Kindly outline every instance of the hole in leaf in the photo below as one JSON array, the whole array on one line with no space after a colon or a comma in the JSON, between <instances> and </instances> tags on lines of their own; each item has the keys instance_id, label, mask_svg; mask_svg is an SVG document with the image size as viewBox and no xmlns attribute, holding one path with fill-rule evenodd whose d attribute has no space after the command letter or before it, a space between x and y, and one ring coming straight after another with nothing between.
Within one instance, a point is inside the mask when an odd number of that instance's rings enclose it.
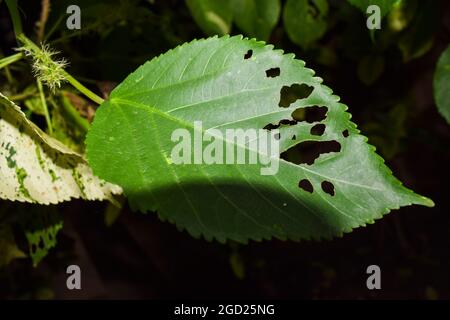
<instances>
[{"instance_id":1,"label":"hole in leaf","mask_svg":"<svg viewBox=\"0 0 450 320\"><path fill-rule=\"evenodd\" d=\"M270 131L271 130L279 128L280 125L278 124L274 125L276 124L270 124L266 125L263 129Z\"/></svg>"},{"instance_id":2,"label":"hole in leaf","mask_svg":"<svg viewBox=\"0 0 450 320\"><path fill-rule=\"evenodd\" d=\"M251 50L248 50L246 54L244 55L244 59L249 59L251 58L253 54L253 50L249 49Z\"/></svg>"},{"instance_id":3,"label":"hole in leaf","mask_svg":"<svg viewBox=\"0 0 450 320\"><path fill-rule=\"evenodd\" d=\"M327 107L311 106L313 107L308 107L296 109L292 114L293 119L299 121L306 121L307 123L311 123L323 121L326 117L326 112L327 114L328 109Z\"/></svg>"},{"instance_id":4,"label":"hole in leaf","mask_svg":"<svg viewBox=\"0 0 450 320\"><path fill-rule=\"evenodd\" d=\"M333 140L331 141L305 141L298 144L292 147L285 152L281 153L280 157L285 160L295 164L305 164L312 165L317 158L322 154L334 152L340 152L341 146L339 142Z\"/></svg>"},{"instance_id":5,"label":"hole in leaf","mask_svg":"<svg viewBox=\"0 0 450 320\"><path fill-rule=\"evenodd\" d=\"M268 70L266 70L266 76L272 78L274 78L280 76L281 70L280 72L280 68L276 67L278 68L272 68Z\"/></svg>"},{"instance_id":6,"label":"hole in leaf","mask_svg":"<svg viewBox=\"0 0 450 320\"><path fill-rule=\"evenodd\" d=\"M314 88L305 84L294 84L290 86L285 86L281 89L280 94L280 99L279 106L282 107L286 108L290 106L291 104L300 99L304 99L310 96L310 95L314 89Z\"/></svg>"},{"instance_id":7,"label":"hole in leaf","mask_svg":"<svg viewBox=\"0 0 450 320\"><path fill-rule=\"evenodd\" d=\"M296 140L296 135L293 135L292 140Z\"/></svg>"},{"instance_id":8,"label":"hole in leaf","mask_svg":"<svg viewBox=\"0 0 450 320\"><path fill-rule=\"evenodd\" d=\"M305 121L309 123L318 122L322 121L326 118L326 114L328 110L327 107L322 107L315 106L311 107L306 107L305 110Z\"/></svg>"},{"instance_id":9,"label":"hole in leaf","mask_svg":"<svg viewBox=\"0 0 450 320\"><path fill-rule=\"evenodd\" d=\"M324 134L326 127L324 124L316 124L316 125L312 127L310 131L311 135L320 136L322 136Z\"/></svg>"},{"instance_id":10,"label":"hole in leaf","mask_svg":"<svg viewBox=\"0 0 450 320\"><path fill-rule=\"evenodd\" d=\"M336 195L335 194L335 191L334 186L331 182L325 181L324 180L321 184L322 190L326 193L332 196Z\"/></svg>"},{"instance_id":11,"label":"hole in leaf","mask_svg":"<svg viewBox=\"0 0 450 320\"><path fill-rule=\"evenodd\" d=\"M349 132L347 129L343 131L342 134L346 139L349 135Z\"/></svg>"},{"instance_id":12,"label":"hole in leaf","mask_svg":"<svg viewBox=\"0 0 450 320\"><path fill-rule=\"evenodd\" d=\"M311 193L313 193L314 189L313 186L310 181L306 179L302 179L299 183L299 187L305 191Z\"/></svg>"},{"instance_id":13,"label":"hole in leaf","mask_svg":"<svg viewBox=\"0 0 450 320\"><path fill-rule=\"evenodd\" d=\"M280 121L279 124L280 125L286 125L290 126L294 125L298 123L296 120L295 120L284 119Z\"/></svg>"},{"instance_id":14,"label":"hole in leaf","mask_svg":"<svg viewBox=\"0 0 450 320\"><path fill-rule=\"evenodd\" d=\"M268 131L279 128L281 125L290 126L294 125L298 123L296 120L282 119L284 120L280 120L278 124L270 124L266 125L263 129L270 130Z\"/></svg>"},{"instance_id":15,"label":"hole in leaf","mask_svg":"<svg viewBox=\"0 0 450 320\"><path fill-rule=\"evenodd\" d=\"M41 250L45 248L45 246L43 238L40 238L37 248L38 246L38 249L42 249Z\"/></svg>"}]
</instances>

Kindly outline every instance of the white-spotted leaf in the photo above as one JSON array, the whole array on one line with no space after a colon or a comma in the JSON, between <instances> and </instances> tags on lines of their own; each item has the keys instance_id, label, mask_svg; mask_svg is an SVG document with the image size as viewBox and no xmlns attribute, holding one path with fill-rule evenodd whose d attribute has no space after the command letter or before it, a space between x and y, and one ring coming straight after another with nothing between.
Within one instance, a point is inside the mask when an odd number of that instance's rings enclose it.
<instances>
[{"instance_id":1,"label":"white-spotted leaf","mask_svg":"<svg viewBox=\"0 0 450 320\"><path fill-rule=\"evenodd\" d=\"M108 199L113 200L113 194L121 194L121 188L101 180L94 176L90 168L83 157L66 147L56 140L48 136L30 121L26 117L17 105L0 93L0 199L41 204L54 204L74 198L82 198L88 200L103 200Z\"/></svg>"}]
</instances>

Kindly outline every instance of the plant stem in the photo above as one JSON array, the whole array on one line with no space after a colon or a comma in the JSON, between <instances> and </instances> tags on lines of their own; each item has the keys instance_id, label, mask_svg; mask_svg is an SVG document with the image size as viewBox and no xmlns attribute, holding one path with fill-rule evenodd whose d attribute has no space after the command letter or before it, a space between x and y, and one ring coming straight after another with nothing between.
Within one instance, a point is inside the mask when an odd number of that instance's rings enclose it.
<instances>
[{"instance_id":1,"label":"plant stem","mask_svg":"<svg viewBox=\"0 0 450 320\"><path fill-rule=\"evenodd\" d=\"M19 101L24 100L35 95L36 95L36 91L31 91L33 92L25 92L20 94L9 96L9 99L12 101Z\"/></svg>"},{"instance_id":2,"label":"plant stem","mask_svg":"<svg viewBox=\"0 0 450 320\"><path fill-rule=\"evenodd\" d=\"M5 73L8 83L11 84L14 82L14 78L13 78L11 73L9 69L9 67L5 67Z\"/></svg>"},{"instance_id":3,"label":"plant stem","mask_svg":"<svg viewBox=\"0 0 450 320\"><path fill-rule=\"evenodd\" d=\"M90 99L96 103L100 105L104 102L104 99L100 97L94 93L84 86L78 81L65 71L64 72L65 77L70 84Z\"/></svg>"},{"instance_id":4,"label":"plant stem","mask_svg":"<svg viewBox=\"0 0 450 320\"><path fill-rule=\"evenodd\" d=\"M96 30L99 25L100 27L101 23L100 21L88 26L87 26L82 29L74 31L69 34L64 35L52 41L51 40L51 45L70 39L91 30Z\"/></svg>"},{"instance_id":5,"label":"plant stem","mask_svg":"<svg viewBox=\"0 0 450 320\"><path fill-rule=\"evenodd\" d=\"M53 129L51 121L48 110L48 108L45 97L42 84L40 80L38 78L37 80L37 84L39 92L42 105L43 109L44 109L44 113L47 124L48 130L50 135L54 134L53 133Z\"/></svg>"},{"instance_id":6,"label":"plant stem","mask_svg":"<svg viewBox=\"0 0 450 320\"><path fill-rule=\"evenodd\" d=\"M61 22L63 21L64 17L62 14L58 19L53 25L45 36L44 38L44 42L46 42L53 34L57 29Z\"/></svg>"},{"instance_id":7,"label":"plant stem","mask_svg":"<svg viewBox=\"0 0 450 320\"><path fill-rule=\"evenodd\" d=\"M105 101L103 99L94 93L84 86L67 72L68 71L62 70L63 73L66 80L75 88L97 104L101 104ZM18 36L18 40L22 42L25 48L32 51L37 52L41 52L41 50L37 45L27 38L23 33Z\"/></svg>"},{"instance_id":8,"label":"plant stem","mask_svg":"<svg viewBox=\"0 0 450 320\"><path fill-rule=\"evenodd\" d=\"M0 69L1 69L7 66L20 60L24 57L24 54L22 53L18 53L1 59L0 60Z\"/></svg>"},{"instance_id":9,"label":"plant stem","mask_svg":"<svg viewBox=\"0 0 450 320\"><path fill-rule=\"evenodd\" d=\"M50 9L50 0L42 0L41 3L41 14L39 22L38 21L38 26L37 37L40 42L42 42L44 38L46 24L49 17Z\"/></svg>"},{"instance_id":10,"label":"plant stem","mask_svg":"<svg viewBox=\"0 0 450 320\"><path fill-rule=\"evenodd\" d=\"M17 4L17 0L6 0L6 2L11 18L13 23L13 27L16 37L21 34L23 33L22 25L21 20L19 13Z\"/></svg>"},{"instance_id":11,"label":"plant stem","mask_svg":"<svg viewBox=\"0 0 450 320\"><path fill-rule=\"evenodd\" d=\"M62 92L61 97L62 107L68 115L70 119L71 120L84 132L82 133L86 133L89 131L90 125L88 121L80 115L80 114L74 107L70 102L66 96Z\"/></svg>"}]
</instances>

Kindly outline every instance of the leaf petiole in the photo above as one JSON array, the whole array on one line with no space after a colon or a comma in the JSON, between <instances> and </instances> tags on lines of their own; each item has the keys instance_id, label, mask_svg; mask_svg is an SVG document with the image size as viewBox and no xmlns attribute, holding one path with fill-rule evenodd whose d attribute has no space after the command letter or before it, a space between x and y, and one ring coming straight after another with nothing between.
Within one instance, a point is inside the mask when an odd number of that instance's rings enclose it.
<instances>
[{"instance_id":1,"label":"leaf petiole","mask_svg":"<svg viewBox=\"0 0 450 320\"><path fill-rule=\"evenodd\" d=\"M84 86L78 81L68 73L65 71L63 71L66 79L70 84L87 97L96 103L100 105L104 102L104 99L100 97L94 93Z\"/></svg>"},{"instance_id":2,"label":"leaf petiole","mask_svg":"<svg viewBox=\"0 0 450 320\"><path fill-rule=\"evenodd\" d=\"M13 25L13 27L16 37L21 34L22 34L23 30L18 8L17 4L17 0L6 0L6 4L8 8L11 18Z\"/></svg>"}]
</instances>

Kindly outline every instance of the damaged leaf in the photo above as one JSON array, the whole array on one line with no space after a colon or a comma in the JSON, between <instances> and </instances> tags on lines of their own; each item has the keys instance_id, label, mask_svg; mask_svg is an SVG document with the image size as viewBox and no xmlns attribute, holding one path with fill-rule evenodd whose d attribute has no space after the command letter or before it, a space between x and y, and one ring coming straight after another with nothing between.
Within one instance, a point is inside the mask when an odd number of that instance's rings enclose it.
<instances>
[{"instance_id":1,"label":"damaged leaf","mask_svg":"<svg viewBox=\"0 0 450 320\"><path fill-rule=\"evenodd\" d=\"M133 208L144 212L157 211L160 218L171 221L194 236L223 241L230 239L241 242L274 238L293 240L331 238L373 222L393 209L413 204L433 206L433 202L402 186L351 120L347 108L301 60L256 40L248 40L238 36L197 40L176 48L142 65L116 88L98 110L86 141L89 164L99 177L122 186ZM218 163L175 164L173 154L175 144L173 135L178 128L190 136L213 134L216 142L228 149L264 160L254 164ZM267 132L278 129L279 154L271 155L266 151L258 149L247 139L245 143L223 138L229 129ZM276 168L272 175L262 175L267 160ZM201 146L205 153L209 144L204 142ZM256 146L264 143L259 135Z\"/></svg>"},{"instance_id":2,"label":"damaged leaf","mask_svg":"<svg viewBox=\"0 0 450 320\"><path fill-rule=\"evenodd\" d=\"M105 182L95 177L83 157L47 135L27 119L19 107L2 94L0 92L0 198L6 200L44 204L54 204L74 198L82 198L88 200L103 200L108 199L113 201L113 195L121 193L121 188Z\"/></svg>"},{"instance_id":3,"label":"damaged leaf","mask_svg":"<svg viewBox=\"0 0 450 320\"><path fill-rule=\"evenodd\" d=\"M50 250L56 246L57 242L57 235L63 227L63 222L60 215L59 215L55 206L44 207L40 206L28 207L28 215L25 216L25 220L22 224L22 227L25 233L25 236L28 242L29 249L29 253L33 263L33 266L37 266L42 259L48 254Z\"/></svg>"}]
</instances>

